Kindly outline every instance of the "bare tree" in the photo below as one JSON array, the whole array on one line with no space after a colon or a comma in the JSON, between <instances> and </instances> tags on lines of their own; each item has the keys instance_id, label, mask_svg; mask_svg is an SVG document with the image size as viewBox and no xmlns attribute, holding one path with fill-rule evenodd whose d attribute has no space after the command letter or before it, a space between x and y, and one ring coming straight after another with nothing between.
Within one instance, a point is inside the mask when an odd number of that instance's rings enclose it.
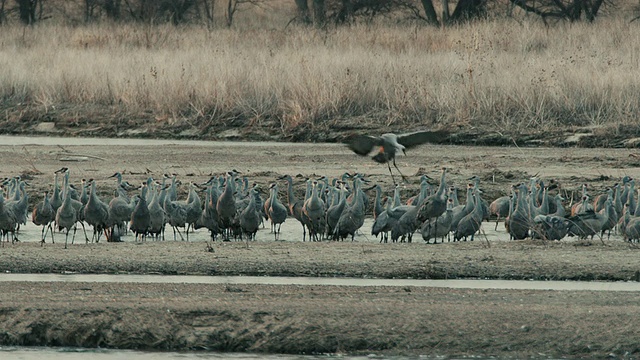
<instances>
[{"instance_id":1,"label":"bare tree","mask_svg":"<svg viewBox=\"0 0 640 360\"><path fill-rule=\"evenodd\" d=\"M84 1L85 7L85 22L87 23L93 20L95 13L94 15L95 10L98 5L98 1L96 0L86 0Z\"/></svg>"},{"instance_id":2,"label":"bare tree","mask_svg":"<svg viewBox=\"0 0 640 360\"><path fill-rule=\"evenodd\" d=\"M301 22L304 24L311 24L311 17L309 11L309 7L308 0L295 0L295 1L297 12L296 18Z\"/></svg>"},{"instance_id":3,"label":"bare tree","mask_svg":"<svg viewBox=\"0 0 640 360\"><path fill-rule=\"evenodd\" d=\"M134 20L148 22L152 23L159 20L164 21L170 21L174 24L177 25L187 21L187 15L191 10L196 9L196 0L123 0L129 14Z\"/></svg>"},{"instance_id":4,"label":"bare tree","mask_svg":"<svg viewBox=\"0 0 640 360\"><path fill-rule=\"evenodd\" d=\"M326 4L325 0L312 0L313 2L313 22L315 26L320 27L324 26L326 22Z\"/></svg>"},{"instance_id":5,"label":"bare tree","mask_svg":"<svg viewBox=\"0 0 640 360\"><path fill-rule=\"evenodd\" d=\"M605 4L605 0L538 0L534 1L520 0L510 0L511 4L520 8L526 11L540 16L546 24L548 19L556 19L567 20L571 22L579 21L584 19L589 22L593 22L602 6Z\"/></svg>"},{"instance_id":6,"label":"bare tree","mask_svg":"<svg viewBox=\"0 0 640 360\"><path fill-rule=\"evenodd\" d=\"M264 0L227 0L227 7L225 16L226 18L226 23L227 27L231 27L233 22L234 17L236 13L240 8L240 6L251 5L256 6L260 6Z\"/></svg>"},{"instance_id":7,"label":"bare tree","mask_svg":"<svg viewBox=\"0 0 640 360\"><path fill-rule=\"evenodd\" d=\"M37 18L37 14L39 5L40 5L40 12L42 12L42 3L38 0L15 0L18 5L19 15L21 21L26 25L32 25L36 22Z\"/></svg>"},{"instance_id":8,"label":"bare tree","mask_svg":"<svg viewBox=\"0 0 640 360\"><path fill-rule=\"evenodd\" d=\"M204 8L207 21L207 24L210 28L214 24L215 4L216 0L203 0L203 6Z\"/></svg>"},{"instance_id":9,"label":"bare tree","mask_svg":"<svg viewBox=\"0 0 640 360\"><path fill-rule=\"evenodd\" d=\"M0 25L1 25L6 22L6 1L8 0L0 0Z\"/></svg>"},{"instance_id":10,"label":"bare tree","mask_svg":"<svg viewBox=\"0 0 640 360\"><path fill-rule=\"evenodd\" d=\"M111 19L114 20L119 20L121 16L122 2L122 0L103 0L103 7L105 11L106 16Z\"/></svg>"}]
</instances>

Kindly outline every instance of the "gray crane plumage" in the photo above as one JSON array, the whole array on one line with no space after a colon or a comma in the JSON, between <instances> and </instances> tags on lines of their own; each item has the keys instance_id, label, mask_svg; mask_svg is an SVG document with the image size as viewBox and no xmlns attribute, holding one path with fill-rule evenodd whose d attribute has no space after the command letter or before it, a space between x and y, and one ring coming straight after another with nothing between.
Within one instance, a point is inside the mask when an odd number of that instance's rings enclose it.
<instances>
[{"instance_id":1,"label":"gray crane plumage","mask_svg":"<svg viewBox=\"0 0 640 360\"><path fill-rule=\"evenodd\" d=\"M495 226L494 230L496 230L499 222L501 218L506 218L509 214L509 210L510 206L511 196L503 196L496 199L490 203L489 208L490 214L496 216Z\"/></svg>"},{"instance_id":2,"label":"gray crane plumage","mask_svg":"<svg viewBox=\"0 0 640 360\"><path fill-rule=\"evenodd\" d=\"M608 217L606 213L598 213L591 209L579 213L568 218L569 224L568 235L573 236L577 236L581 239L585 239L590 236L593 240L593 235L600 233L604 225L608 221ZM582 205L588 204L588 196L583 196Z\"/></svg>"},{"instance_id":3,"label":"gray crane plumage","mask_svg":"<svg viewBox=\"0 0 640 360\"><path fill-rule=\"evenodd\" d=\"M364 225L365 212L366 208L362 196L356 196L352 204L346 205L342 212L333 232L334 238L343 240L350 235L353 242L356 232ZM357 177L354 181L354 193L358 194L362 185L362 180Z\"/></svg>"},{"instance_id":4,"label":"gray crane plumage","mask_svg":"<svg viewBox=\"0 0 640 360\"><path fill-rule=\"evenodd\" d=\"M150 219L148 233L153 236L158 240L160 235L162 235L164 241L165 216L165 212L160 203L160 196L157 191L153 191L151 201L148 205Z\"/></svg>"},{"instance_id":5,"label":"gray crane plumage","mask_svg":"<svg viewBox=\"0 0 640 360\"><path fill-rule=\"evenodd\" d=\"M217 214L218 212L219 225L223 232L226 241L229 239L229 233L237 212L235 194L235 180L236 172L228 172L226 179L224 191L222 193L218 198L216 206Z\"/></svg>"},{"instance_id":6,"label":"gray crane plumage","mask_svg":"<svg viewBox=\"0 0 640 360\"><path fill-rule=\"evenodd\" d=\"M278 196L278 187L277 183L273 183L270 190L271 194L270 198L269 205L266 212L268 217L271 222L274 233L275 241L279 240L280 234L280 230L282 223L286 222L287 214L287 208L279 201Z\"/></svg>"},{"instance_id":7,"label":"gray crane plumage","mask_svg":"<svg viewBox=\"0 0 640 360\"><path fill-rule=\"evenodd\" d=\"M111 225L109 218L109 206L98 198L96 190L96 182L91 180L91 189L88 201L84 209L84 218L87 223L93 227L93 238L97 243L102 232L107 230ZM68 197L71 203L71 198L69 193Z\"/></svg>"},{"instance_id":8,"label":"gray crane plumage","mask_svg":"<svg viewBox=\"0 0 640 360\"><path fill-rule=\"evenodd\" d=\"M444 131L419 131L415 132L402 134L387 133L380 136L358 135L349 136L346 140L346 144L352 151L361 156L366 156L376 150L376 154L371 158L378 163L387 164L391 176L394 183L396 183L389 163L391 162L406 182L406 177L402 174L396 164L395 160L397 153L402 153L406 155L405 149L413 147L430 142L435 143L444 141L449 134Z\"/></svg>"},{"instance_id":9,"label":"gray crane plumage","mask_svg":"<svg viewBox=\"0 0 640 360\"><path fill-rule=\"evenodd\" d=\"M406 212L400 217L391 230L391 238L393 242L397 242L401 238L402 240L407 239L408 242L412 242L413 233L420 227L421 223L418 219L418 215L420 207L411 205L405 205L407 208Z\"/></svg>"},{"instance_id":10,"label":"gray crane plumage","mask_svg":"<svg viewBox=\"0 0 640 360\"><path fill-rule=\"evenodd\" d=\"M325 213L326 212L324 203L319 196L318 182L313 180L311 195L304 203L302 209L303 214L302 219L309 231L310 240L319 241L325 229L326 224ZM357 201L361 201L361 197L356 197Z\"/></svg>"},{"instance_id":11,"label":"gray crane plumage","mask_svg":"<svg viewBox=\"0 0 640 360\"><path fill-rule=\"evenodd\" d=\"M256 204L255 196L258 190L254 188L249 191L249 203L242 211L239 215L239 224L243 234L247 237L247 241L251 240L255 240L255 236L259 228L262 221L262 216L259 208Z\"/></svg>"},{"instance_id":12,"label":"gray crane plumage","mask_svg":"<svg viewBox=\"0 0 640 360\"><path fill-rule=\"evenodd\" d=\"M392 208L393 200L388 195L385 199L385 209L378 216L374 221L372 228L371 234L376 237L380 234L382 234L381 237L380 242L388 242L389 233L398 220L404 213L399 211L393 212ZM404 204L405 212L408 207ZM397 216L395 218L392 214Z\"/></svg>"},{"instance_id":13,"label":"gray crane plumage","mask_svg":"<svg viewBox=\"0 0 640 360\"><path fill-rule=\"evenodd\" d=\"M67 248L69 232L73 227L74 233L74 238L77 229L75 225L77 221L78 216L76 211L73 207L71 201L71 194L67 191L65 191L66 195L61 205L57 210L55 219L56 225L59 230L66 230L65 241L65 249Z\"/></svg>"},{"instance_id":14,"label":"gray crane plumage","mask_svg":"<svg viewBox=\"0 0 640 360\"><path fill-rule=\"evenodd\" d=\"M145 240L150 228L151 217L148 206L147 200L147 196L148 188L146 183L143 183L140 196L130 216L129 227L134 232L136 241L140 238L141 242Z\"/></svg>"},{"instance_id":15,"label":"gray crane plumage","mask_svg":"<svg viewBox=\"0 0 640 360\"><path fill-rule=\"evenodd\" d=\"M185 228L187 220L187 209L186 204L178 201L173 201L167 193L163 207L166 215L165 219L172 228L174 233L174 241L177 241L176 233L178 233L184 242L184 239L182 234L178 228Z\"/></svg>"},{"instance_id":16,"label":"gray crane plumage","mask_svg":"<svg viewBox=\"0 0 640 360\"><path fill-rule=\"evenodd\" d=\"M529 229L531 225L529 213L529 206L526 200L526 196L528 192L526 184L518 184L517 189L515 207L512 213L511 213L506 221L506 225L509 233L512 240L521 240L527 238L529 234Z\"/></svg>"},{"instance_id":17,"label":"gray crane plumage","mask_svg":"<svg viewBox=\"0 0 640 360\"><path fill-rule=\"evenodd\" d=\"M425 198L422 202L416 205L419 207L417 219L422 223L431 219L434 219L442 215L447 210L447 197L446 192L447 188L446 183L446 168L442 167L440 182L437 192ZM435 224L437 227L437 222Z\"/></svg>"},{"instance_id":18,"label":"gray crane plumage","mask_svg":"<svg viewBox=\"0 0 640 360\"><path fill-rule=\"evenodd\" d=\"M534 226L532 229L532 237L545 240L562 240L567 234L569 229L568 225L568 221L566 218L554 215L537 215L534 219Z\"/></svg>"},{"instance_id":19,"label":"gray crane plumage","mask_svg":"<svg viewBox=\"0 0 640 360\"><path fill-rule=\"evenodd\" d=\"M474 189L474 208L472 212L461 219L457 226L455 230L454 236L454 240L457 241L462 238L466 241L469 236L471 237L471 241L473 241L475 233L480 229L484 215L482 205L482 200L480 196L480 189Z\"/></svg>"},{"instance_id":20,"label":"gray crane plumage","mask_svg":"<svg viewBox=\"0 0 640 360\"><path fill-rule=\"evenodd\" d=\"M448 199L447 204L447 209L444 214L435 219L431 219L423 223L421 227L421 233L422 237L425 242L429 243L430 239L434 239L434 243L437 243L437 238L442 238L442 242L444 242L444 237L450 233L451 229L453 207L453 199Z\"/></svg>"},{"instance_id":21,"label":"gray crane plumage","mask_svg":"<svg viewBox=\"0 0 640 360\"><path fill-rule=\"evenodd\" d=\"M306 226L303 220L302 215L302 209L304 202L296 198L293 188L293 178L289 175L284 175L278 179L287 181L287 187L288 201L287 205L290 215L294 217L302 225L303 231L303 242L306 238Z\"/></svg>"},{"instance_id":22,"label":"gray crane plumage","mask_svg":"<svg viewBox=\"0 0 640 360\"><path fill-rule=\"evenodd\" d=\"M334 236L334 231L343 212L347 205L346 200L348 190L345 183L340 183L339 192L338 203L329 207L326 213L327 233L328 236L337 241L337 236Z\"/></svg>"},{"instance_id":23,"label":"gray crane plumage","mask_svg":"<svg viewBox=\"0 0 640 360\"><path fill-rule=\"evenodd\" d=\"M52 243L54 243L54 240L52 224L55 219L55 212L49 198L49 192L45 191L44 195L43 200L34 207L32 211L32 221L35 225L43 227L41 237L41 243L45 243L46 234L49 229L51 232Z\"/></svg>"},{"instance_id":24,"label":"gray crane plumage","mask_svg":"<svg viewBox=\"0 0 640 360\"><path fill-rule=\"evenodd\" d=\"M17 222L16 215L10 207L6 205L4 194L0 194L0 232L2 236L7 236L7 242L9 234L11 234L12 243L17 241L16 232ZM2 243L2 237L0 237L0 243Z\"/></svg>"}]
</instances>

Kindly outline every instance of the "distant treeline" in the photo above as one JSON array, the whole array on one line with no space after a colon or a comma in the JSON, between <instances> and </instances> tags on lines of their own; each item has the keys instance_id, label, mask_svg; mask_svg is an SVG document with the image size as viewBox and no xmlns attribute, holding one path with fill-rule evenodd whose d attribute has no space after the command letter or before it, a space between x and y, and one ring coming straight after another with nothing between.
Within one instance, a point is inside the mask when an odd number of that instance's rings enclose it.
<instances>
[{"instance_id":1,"label":"distant treeline","mask_svg":"<svg viewBox=\"0 0 640 360\"><path fill-rule=\"evenodd\" d=\"M91 23L104 20L124 22L161 23L172 23L176 25L188 23L202 23L213 26L215 19L224 19L225 26L231 26L238 10L243 8L291 1L291 7L296 9L289 22L323 27L329 24L343 24L351 22L356 18L369 19L379 16L399 15L419 20L435 26L441 26L498 14L506 11L510 15L514 10L535 15L546 23L560 20L593 22L604 5L612 5L615 0L460 0L275 0L64 0L0 0L0 24L15 21L28 25L32 25L56 15L67 21Z\"/></svg>"}]
</instances>

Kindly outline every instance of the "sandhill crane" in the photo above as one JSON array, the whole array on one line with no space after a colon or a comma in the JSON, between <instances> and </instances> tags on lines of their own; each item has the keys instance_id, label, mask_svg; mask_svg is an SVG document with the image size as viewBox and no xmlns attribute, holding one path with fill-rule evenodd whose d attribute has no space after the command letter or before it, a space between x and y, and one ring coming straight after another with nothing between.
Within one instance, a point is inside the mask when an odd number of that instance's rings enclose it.
<instances>
[{"instance_id":1,"label":"sandhill crane","mask_svg":"<svg viewBox=\"0 0 640 360\"><path fill-rule=\"evenodd\" d=\"M117 233L122 234L126 226L126 223L130 221L132 212L137 204L135 201L131 201L125 197L124 193L116 192L116 196L108 203L108 216L111 227L111 234L115 234L117 227Z\"/></svg>"},{"instance_id":2,"label":"sandhill crane","mask_svg":"<svg viewBox=\"0 0 640 360\"><path fill-rule=\"evenodd\" d=\"M255 194L259 192L254 186L249 192L249 203L239 215L239 224L243 234L247 237L247 244L249 240L255 240L255 236L260 226L261 221L261 217L260 208L256 205Z\"/></svg>"},{"instance_id":3,"label":"sandhill crane","mask_svg":"<svg viewBox=\"0 0 640 360\"><path fill-rule=\"evenodd\" d=\"M521 240L528 237L530 225L529 207L526 200L527 188L526 184L519 184L517 187L517 191L515 204L515 208L506 221L506 226L508 227L508 231L512 240Z\"/></svg>"},{"instance_id":4,"label":"sandhill crane","mask_svg":"<svg viewBox=\"0 0 640 360\"><path fill-rule=\"evenodd\" d=\"M573 236L577 236L581 239L586 239L589 235L592 240L594 235L602 231L604 224L608 221L608 217L606 213L597 213L592 209L577 214L568 218L569 222L568 229L568 235ZM582 204L584 206L588 204L588 197L583 195ZM602 235L601 237L600 237L603 242Z\"/></svg>"},{"instance_id":5,"label":"sandhill crane","mask_svg":"<svg viewBox=\"0 0 640 360\"><path fill-rule=\"evenodd\" d=\"M640 217L633 217L628 223L624 231L624 239L630 242L636 241L636 242L640 241Z\"/></svg>"},{"instance_id":6,"label":"sandhill crane","mask_svg":"<svg viewBox=\"0 0 640 360\"><path fill-rule=\"evenodd\" d=\"M394 190L392 206L394 208L396 208L402 205L402 203L400 193L400 184L395 184L394 186Z\"/></svg>"},{"instance_id":7,"label":"sandhill crane","mask_svg":"<svg viewBox=\"0 0 640 360\"><path fill-rule=\"evenodd\" d=\"M142 183L141 194L132 212L131 212L129 225L130 229L134 232L136 241L140 238L141 242L145 240L149 230L150 226L151 219L149 210L147 202L147 194L148 188L146 183Z\"/></svg>"},{"instance_id":8,"label":"sandhill crane","mask_svg":"<svg viewBox=\"0 0 640 360\"><path fill-rule=\"evenodd\" d=\"M393 182L396 183L389 163L392 162L394 166L400 174L403 179L407 181L396 164L395 159L397 153L402 153L406 155L405 149L413 147L429 142L439 142L444 141L448 133L444 131L419 131L415 132L397 135L392 133L387 133L377 137L366 135L354 135L347 138L346 141L347 146L358 155L365 156L369 155L373 150L377 148L377 152L372 159L378 163L387 164Z\"/></svg>"},{"instance_id":9,"label":"sandhill crane","mask_svg":"<svg viewBox=\"0 0 640 360\"><path fill-rule=\"evenodd\" d=\"M178 228L183 228L186 226L187 218L187 206L183 202L175 201L171 200L171 197L167 193L163 207L166 215L165 218L168 224L172 227L174 234L174 241L177 241L176 232L180 235L182 241L184 241L184 237Z\"/></svg>"},{"instance_id":10,"label":"sandhill crane","mask_svg":"<svg viewBox=\"0 0 640 360\"><path fill-rule=\"evenodd\" d=\"M605 215L607 220L603 224L601 230L600 236L603 237L605 232L607 232L607 239L610 240L611 230L618 224L619 217L618 213L617 213L613 204L613 197L610 195L606 200L603 209L598 213Z\"/></svg>"},{"instance_id":11,"label":"sandhill crane","mask_svg":"<svg viewBox=\"0 0 640 360\"><path fill-rule=\"evenodd\" d=\"M562 203L564 199L559 193L556 196L552 198L553 208L555 208L555 212L550 214L539 214L533 217L533 226L530 228L532 237L547 240L560 240L566 236L568 232L568 223L564 216L565 216L565 210Z\"/></svg>"},{"instance_id":12,"label":"sandhill crane","mask_svg":"<svg viewBox=\"0 0 640 360\"><path fill-rule=\"evenodd\" d=\"M377 236L382 233L380 242L388 242L389 233L393 228L396 224L400 217L409 209L409 205L402 205L396 208L392 208L393 200L387 196L386 199L386 205L385 209L375 220L372 226L372 235Z\"/></svg>"},{"instance_id":13,"label":"sandhill crane","mask_svg":"<svg viewBox=\"0 0 640 360\"><path fill-rule=\"evenodd\" d=\"M435 219L432 219L423 223L421 227L421 231L422 237L425 242L429 243L430 239L434 238L434 244L437 243L437 239L438 237L442 238L442 242L444 242L444 237L450 233L451 229L453 205L453 199L447 199L447 209L444 214ZM433 223L437 221L437 226Z\"/></svg>"},{"instance_id":14,"label":"sandhill crane","mask_svg":"<svg viewBox=\"0 0 640 360\"><path fill-rule=\"evenodd\" d=\"M468 236L471 236L471 241L473 241L475 233L480 229L482 223L483 217L482 201L480 196L481 190L477 188L474 189L474 201L475 205L473 211L460 220L454 234L454 241L459 241L462 237L466 241Z\"/></svg>"},{"instance_id":15,"label":"sandhill crane","mask_svg":"<svg viewBox=\"0 0 640 360\"><path fill-rule=\"evenodd\" d=\"M600 194L595 197L592 204L594 211L598 212L604 209L604 205L606 200L610 198L612 199L612 203L614 199L615 201L615 193L616 189L619 189L619 184L615 183L611 188L607 188L605 193Z\"/></svg>"},{"instance_id":16,"label":"sandhill crane","mask_svg":"<svg viewBox=\"0 0 640 360\"><path fill-rule=\"evenodd\" d=\"M337 241L337 236L334 236L334 231L346 206L347 206L346 199L348 191L347 184L340 181L338 190L339 192L338 200L337 204L333 205L329 207L326 213L326 223L327 235L333 239Z\"/></svg>"},{"instance_id":17,"label":"sandhill crane","mask_svg":"<svg viewBox=\"0 0 640 360\"><path fill-rule=\"evenodd\" d=\"M211 239L214 242L216 237L221 231L218 222L218 216L216 206L218 197L218 193L217 189L214 184L216 178L211 178L207 184L206 196L203 211L201 215L200 220L196 225L196 229L200 227L205 227L210 231Z\"/></svg>"},{"instance_id":18,"label":"sandhill crane","mask_svg":"<svg viewBox=\"0 0 640 360\"><path fill-rule=\"evenodd\" d=\"M116 197L122 197L127 203L131 200L130 199L127 193L126 188L129 184L127 182L123 182L123 178L121 172L117 172L108 178L116 178L115 198Z\"/></svg>"},{"instance_id":19,"label":"sandhill crane","mask_svg":"<svg viewBox=\"0 0 640 360\"><path fill-rule=\"evenodd\" d=\"M588 183L587 185L586 183L582 185L582 191L581 200L584 200L585 196L587 198L587 201L581 201L575 204L571 207L571 216L574 216L578 214L593 210L593 206L588 200L589 200L588 189Z\"/></svg>"},{"instance_id":20,"label":"sandhill crane","mask_svg":"<svg viewBox=\"0 0 640 360\"><path fill-rule=\"evenodd\" d=\"M17 178L16 179L17 182L15 186L16 187L15 194L12 200L6 202L5 206L11 208L16 218L17 226L17 231L19 231L21 225L26 225L28 214L28 201L29 197L25 189L27 183Z\"/></svg>"},{"instance_id":21,"label":"sandhill crane","mask_svg":"<svg viewBox=\"0 0 640 360\"><path fill-rule=\"evenodd\" d=\"M271 188L272 190L273 182L269 187L269 195L268 195L266 200L263 202L261 211L267 218L268 219L269 218L268 211L268 210L271 205L272 197L272 193ZM274 224L272 221L270 224L270 229L271 233L275 232L274 228Z\"/></svg>"},{"instance_id":22,"label":"sandhill crane","mask_svg":"<svg viewBox=\"0 0 640 360\"><path fill-rule=\"evenodd\" d=\"M326 213L324 202L319 198L318 181L312 181L312 187L311 196L304 203L302 209L303 214L302 218L308 229L310 238L315 241L319 241L324 232L326 219L325 218L325 211Z\"/></svg>"},{"instance_id":23,"label":"sandhill crane","mask_svg":"<svg viewBox=\"0 0 640 360\"><path fill-rule=\"evenodd\" d=\"M563 217L554 215L537 215L534 219L534 225L532 229L532 235L534 238L538 238L546 240L561 240L568 234L568 220Z\"/></svg>"},{"instance_id":24,"label":"sandhill crane","mask_svg":"<svg viewBox=\"0 0 640 360\"><path fill-rule=\"evenodd\" d=\"M17 223L16 216L12 209L6 205L4 194L4 186L2 189L2 193L0 193L0 233L7 236L7 242L9 234L11 234L12 243L17 241L16 233L16 229ZM2 243L2 237L0 237L0 243Z\"/></svg>"},{"instance_id":25,"label":"sandhill crane","mask_svg":"<svg viewBox=\"0 0 640 360\"><path fill-rule=\"evenodd\" d=\"M287 205L290 215L294 217L302 225L303 233L303 242L306 238L306 227L302 219L302 209L304 202L297 199L293 190L293 181L291 175L285 175L278 178L280 180L287 180L287 187L288 201Z\"/></svg>"},{"instance_id":26,"label":"sandhill crane","mask_svg":"<svg viewBox=\"0 0 640 360\"><path fill-rule=\"evenodd\" d=\"M55 219L55 212L50 202L49 196L49 192L45 191L43 200L36 205L33 209L32 214L32 221L35 225L43 227L42 232L41 239L41 243L44 244L46 236L48 230L52 231L51 232L52 243L54 243L54 238L52 224Z\"/></svg>"},{"instance_id":27,"label":"sandhill crane","mask_svg":"<svg viewBox=\"0 0 640 360\"><path fill-rule=\"evenodd\" d=\"M219 224L224 233L225 240L229 240L229 232L237 212L236 208L235 189L235 179L237 172L231 171L227 174L224 191L218 198L216 209L218 214Z\"/></svg>"},{"instance_id":28,"label":"sandhill crane","mask_svg":"<svg viewBox=\"0 0 640 360\"><path fill-rule=\"evenodd\" d=\"M333 232L334 238L339 238L343 240L350 235L353 242L357 230L361 228L364 223L366 208L362 196L357 196L351 204L346 206L342 212ZM354 181L354 193L358 193L362 185L362 179L356 178Z\"/></svg>"},{"instance_id":29,"label":"sandhill crane","mask_svg":"<svg viewBox=\"0 0 640 360\"><path fill-rule=\"evenodd\" d=\"M489 205L489 210L491 215L496 215L496 221L494 230L496 230L499 222L501 218L506 218L509 214L509 207L511 199L511 196L503 196L496 199Z\"/></svg>"},{"instance_id":30,"label":"sandhill crane","mask_svg":"<svg viewBox=\"0 0 640 360\"><path fill-rule=\"evenodd\" d=\"M481 198L481 200L480 204L483 216L483 220L489 220L490 213L489 210L489 205L485 200ZM475 175L468 179L468 180L472 181L474 186L474 189L479 189L480 180L481 180L479 176Z\"/></svg>"},{"instance_id":31,"label":"sandhill crane","mask_svg":"<svg viewBox=\"0 0 640 360\"><path fill-rule=\"evenodd\" d=\"M271 222L274 233L275 241L279 240L280 234L280 230L282 223L286 222L287 214L287 208L279 201L278 196L278 187L277 183L273 183L270 187L271 197L270 205L267 210L267 215Z\"/></svg>"},{"instance_id":32,"label":"sandhill crane","mask_svg":"<svg viewBox=\"0 0 640 360\"><path fill-rule=\"evenodd\" d=\"M375 188L376 194L374 201L373 213L374 221L378 216L378 215L382 213L385 209L381 202L382 198L382 190L381 185L377 184L373 186L374 190Z\"/></svg>"},{"instance_id":33,"label":"sandhill crane","mask_svg":"<svg viewBox=\"0 0 640 360\"><path fill-rule=\"evenodd\" d=\"M406 205L417 205L421 203L427 197L431 195L431 185L427 182L430 178L426 175L422 175L421 178L420 189L418 194L408 199Z\"/></svg>"},{"instance_id":34,"label":"sandhill crane","mask_svg":"<svg viewBox=\"0 0 640 360\"><path fill-rule=\"evenodd\" d=\"M73 237L75 238L75 234L77 230L76 224L78 215L72 204L71 194L65 189L65 197L60 207L57 209L55 219L56 225L59 230L66 229L65 240L65 249L67 249L69 232L73 227L74 233Z\"/></svg>"},{"instance_id":35,"label":"sandhill crane","mask_svg":"<svg viewBox=\"0 0 640 360\"><path fill-rule=\"evenodd\" d=\"M153 236L158 240L160 235L162 235L164 241L165 215L165 213L159 201L160 197L159 192L154 190L152 196L150 203L148 205L150 221L149 224L148 233ZM161 190L165 191L166 189Z\"/></svg>"},{"instance_id":36,"label":"sandhill crane","mask_svg":"<svg viewBox=\"0 0 640 360\"><path fill-rule=\"evenodd\" d=\"M453 229L457 228L458 223L463 217L467 215L473 211L475 204L473 198L473 184L469 183L467 186L466 201L464 205L459 205L454 207L452 211L452 221L451 228Z\"/></svg>"},{"instance_id":37,"label":"sandhill crane","mask_svg":"<svg viewBox=\"0 0 640 360\"><path fill-rule=\"evenodd\" d=\"M408 209L399 218L391 230L391 238L393 242L397 242L400 237L402 240L407 239L408 242L412 242L412 237L414 232L419 228L421 223L418 219L418 215L420 207L419 206L405 205Z\"/></svg>"},{"instance_id":38,"label":"sandhill crane","mask_svg":"<svg viewBox=\"0 0 640 360\"><path fill-rule=\"evenodd\" d=\"M446 183L446 168L442 167L440 182L437 192L425 198L422 202L416 205L419 207L417 219L422 223L431 219L435 219L444 213L447 207L447 197L446 192L447 188ZM437 222L434 222L435 226L437 226Z\"/></svg>"},{"instance_id":39,"label":"sandhill crane","mask_svg":"<svg viewBox=\"0 0 640 360\"><path fill-rule=\"evenodd\" d=\"M62 198L60 194L60 188L59 190L58 180L59 174L66 170L66 168L61 168L54 173L54 186L53 191L50 202L55 212L61 206L62 202Z\"/></svg>"},{"instance_id":40,"label":"sandhill crane","mask_svg":"<svg viewBox=\"0 0 640 360\"><path fill-rule=\"evenodd\" d=\"M185 205L187 213L186 220L187 226L186 233L187 241L189 241L189 229L193 230L196 224L200 219L202 215L202 203L200 198L195 189L196 187L195 183L190 183L189 193Z\"/></svg>"},{"instance_id":41,"label":"sandhill crane","mask_svg":"<svg viewBox=\"0 0 640 360\"><path fill-rule=\"evenodd\" d=\"M84 206L88 202L88 198L89 198L87 190L86 179L82 178L84 179L81 179L81 191L79 200Z\"/></svg>"},{"instance_id":42,"label":"sandhill crane","mask_svg":"<svg viewBox=\"0 0 640 360\"><path fill-rule=\"evenodd\" d=\"M109 206L98 198L96 190L96 181L91 178L90 183L91 189L88 201L84 209L84 220L93 227L93 238L97 243L102 232L106 231L110 227L109 216ZM71 201L70 193L68 197ZM107 240L110 241L109 237Z\"/></svg>"},{"instance_id":43,"label":"sandhill crane","mask_svg":"<svg viewBox=\"0 0 640 360\"><path fill-rule=\"evenodd\" d=\"M614 203L614 208L619 217L622 215L623 205L621 193L620 184L616 183L614 186L614 200L613 205Z\"/></svg>"}]
</instances>

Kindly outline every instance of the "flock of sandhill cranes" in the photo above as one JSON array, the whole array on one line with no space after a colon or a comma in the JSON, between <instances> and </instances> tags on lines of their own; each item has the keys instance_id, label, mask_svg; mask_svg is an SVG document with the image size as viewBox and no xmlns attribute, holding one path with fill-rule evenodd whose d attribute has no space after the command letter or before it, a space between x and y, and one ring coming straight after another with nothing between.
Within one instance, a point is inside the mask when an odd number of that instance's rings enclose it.
<instances>
[{"instance_id":1,"label":"flock of sandhill cranes","mask_svg":"<svg viewBox=\"0 0 640 360\"><path fill-rule=\"evenodd\" d=\"M456 187L448 188L446 182L446 169L442 168L439 186L434 190L427 176L421 177L420 192L403 204L396 184L393 196L382 199L382 188L378 185L367 188L362 187L369 181L359 174L345 174L339 179L307 179L304 199L297 200L293 187L293 180L288 174L278 179L288 182L286 205L279 200L278 182L270 184L268 198L263 201L257 184L250 188L248 178L238 178L238 172L234 170L201 184L190 183L186 200L177 200L177 177L165 175L160 184L149 178L139 187L140 193L130 198L127 191L132 186L123 180L120 172L113 175L117 180L115 195L108 203L100 199L96 191L96 181L83 179L79 191L69 181L70 173L67 167L55 172L53 194L46 193L32 211L32 222L42 227L42 244L50 232L53 241L53 224L60 231L65 230L65 249L71 229L75 240L78 223L82 226L87 243L85 223L93 228L92 241L98 242L103 232L108 241L118 241L127 227L141 240L151 237L164 239L166 223L172 227L174 240L184 238L180 230L186 228L186 240L193 229L208 228L214 241L219 235L225 240L236 238L252 240L265 219L270 220L275 240L279 239L281 225L290 215L302 224L303 240L318 241L323 239L342 240L354 237L363 225L370 202L366 190L376 189L376 196L372 207L374 222L371 233L383 241L410 241L418 229L426 242L434 239L473 240L483 221L495 214L497 221L502 217L511 239L540 238L557 241L568 235L583 238L599 234L601 238L615 227L630 241L640 240L640 203L636 205L634 179L622 178L622 187L616 184L591 202L587 193L587 185L583 186L582 200L573 206L570 215L566 216L562 196L548 194L552 188L536 178L531 179L530 184L522 183L512 186L511 194L497 199L490 204L483 200L477 176L470 178L467 187L465 204L459 204ZM447 133L443 131L421 131L398 135L390 133L379 136L357 135L348 138L346 144L356 154L364 156L374 152L373 160L387 165L395 184L390 162L397 168L394 157L408 148L428 142L439 142ZM27 222L28 195L25 189L26 183L18 178L4 180L0 200L0 233L8 240L17 241L17 230ZM198 194L198 189L204 189L203 201ZM59 187L59 175L64 179Z\"/></svg>"},{"instance_id":2,"label":"flock of sandhill cranes","mask_svg":"<svg viewBox=\"0 0 640 360\"><path fill-rule=\"evenodd\" d=\"M45 192L44 197L32 210L32 222L42 227L42 243L50 232L53 241L54 228L65 232L65 249L71 230L74 238L79 224L82 228L86 241L98 241L103 233L108 241L119 241L127 227L141 240L151 237L157 240L164 237L166 223L173 229L173 239L184 238L180 229L186 229L186 240L194 229L207 228L213 239L253 239L265 220L269 219L275 240L279 239L281 225L291 216L301 223L304 240L317 241L325 239L338 240L353 239L362 226L370 208L374 218L371 234L381 238L381 242L411 241L414 234L419 231L425 241L474 239L483 221L494 215L499 221L502 217L511 239L539 238L558 241L566 236L586 237L597 235L601 238L615 228L629 241L639 241L640 235L640 203L634 196L636 182L628 177L591 201L587 191L587 184L583 186L581 201L573 205L569 214L565 213L562 195L550 195L556 185L547 186L540 179L532 178L530 182L513 185L510 195L499 198L489 204L482 197L479 176L470 177L466 190L466 203L459 204L456 188L447 186L446 169L442 169L438 186L431 185L428 176L422 175L419 192L405 202L401 202L398 184L391 196L384 196L380 185L367 186L368 180L360 174L345 174L338 179L307 179L304 198L296 198L292 176L286 175L277 179L286 183L286 201L279 200L279 181L270 184L268 197L263 199L258 185L249 186L249 180L234 170L201 184L190 183L186 200L177 200L180 181L174 176L164 175L160 184L150 177L138 188L139 192L130 198L128 192L132 187L118 172L113 175L117 182L113 198L106 202L98 197L95 180L83 181L79 189L70 183L70 172L66 167L55 172L53 192ZM28 196L25 182L18 178L4 179L0 201L0 231L7 241L16 241L18 228L28 221ZM92 239L86 234L85 223L93 228ZM372 205L367 193L376 190Z\"/></svg>"}]
</instances>

